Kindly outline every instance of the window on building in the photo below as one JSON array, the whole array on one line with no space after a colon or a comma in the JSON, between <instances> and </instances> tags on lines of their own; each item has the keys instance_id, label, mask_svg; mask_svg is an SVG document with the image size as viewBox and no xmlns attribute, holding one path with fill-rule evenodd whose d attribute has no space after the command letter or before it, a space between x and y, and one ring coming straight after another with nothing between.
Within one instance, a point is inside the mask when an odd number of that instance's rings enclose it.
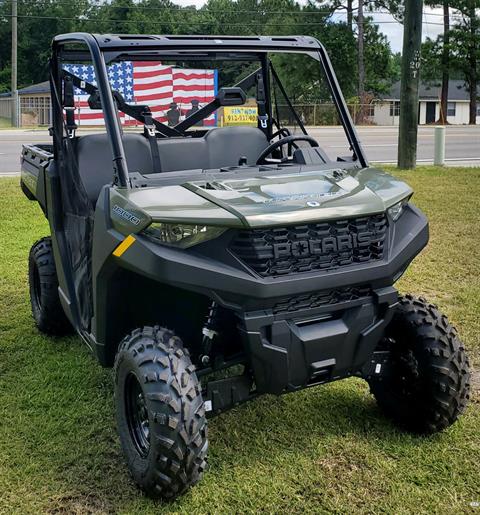
<instances>
[{"instance_id":1,"label":"window on building","mask_svg":"<svg viewBox=\"0 0 480 515\"><path fill-rule=\"evenodd\" d=\"M375 114L375 105L372 101L372 103L368 104L367 111L367 117L374 118Z\"/></svg>"},{"instance_id":2,"label":"window on building","mask_svg":"<svg viewBox=\"0 0 480 515\"><path fill-rule=\"evenodd\" d=\"M456 115L456 103L454 102L448 102L447 107L447 116L450 117L455 117Z\"/></svg>"},{"instance_id":3,"label":"window on building","mask_svg":"<svg viewBox=\"0 0 480 515\"><path fill-rule=\"evenodd\" d=\"M392 117L396 117L400 116L400 102L398 101L394 101L390 102L390 116Z\"/></svg>"}]
</instances>

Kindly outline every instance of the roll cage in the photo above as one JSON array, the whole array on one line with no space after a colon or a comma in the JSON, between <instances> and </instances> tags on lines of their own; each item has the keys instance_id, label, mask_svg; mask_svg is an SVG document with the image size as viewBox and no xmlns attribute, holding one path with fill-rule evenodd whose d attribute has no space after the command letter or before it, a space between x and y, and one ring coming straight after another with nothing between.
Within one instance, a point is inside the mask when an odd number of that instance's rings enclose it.
<instances>
[{"instance_id":1,"label":"roll cage","mask_svg":"<svg viewBox=\"0 0 480 515\"><path fill-rule=\"evenodd\" d=\"M129 175L122 138L122 131L117 114L117 108L140 121L164 137L181 136L190 123L185 120L176 127L169 127L154 119L148 111L142 111L141 106L131 106L110 88L107 70L107 64L121 56L134 60L136 56L144 58L146 53L153 58L202 58L207 53L221 54L232 53L241 56L242 52L259 55L261 67L240 82L237 86L248 87L256 83L258 94L259 85L255 78L257 72L262 78L262 96L264 100L263 113L259 110L259 126L270 140L274 135L270 84L268 79L270 72L282 91L281 82L266 56L270 52L302 53L314 58L320 63L355 160L364 168L368 164L327 53L321 43L314 38L305 36L277 37L273 36L254 36L242 37L220 36L97 35L86 33L72 33L56 36L53 40L50 66L53 103L53 125L54 155L58 160L64 150L63 139L68 138L61 100L63 81L66 76L76 87L80 87L96 98L103 111L108 138L111 146L114 175L113 180L119 187L130 188ZM79 84L80 79L62 69L61 62L67 62L73 60L91 60L95 73L97 85ZM290 108L295 113L286 93L282 92ZM215 100L202 109L207 112ZM297 124L306 132L297 116ZM278 125L277 136L283 132ZM79 44L88 48L76 49ZM76 48L65 48L72 45Z\"/></svg>"}]
</instances>

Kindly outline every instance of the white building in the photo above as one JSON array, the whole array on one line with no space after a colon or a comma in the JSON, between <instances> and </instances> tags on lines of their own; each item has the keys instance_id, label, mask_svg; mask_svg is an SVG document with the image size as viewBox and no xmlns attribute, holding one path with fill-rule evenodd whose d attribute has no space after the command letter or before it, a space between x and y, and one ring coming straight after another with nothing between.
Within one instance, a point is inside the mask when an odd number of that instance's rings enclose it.
<instances>
[{"instance_id":1,"label":"white building","mask_svg":"<svg viewBox=\"0 0 480 515\"><path fill-rule=\"evenodd\" d=\"M469 92L466 90L464 81L460 80L451 80L449 83L449 96L447 114L447 123L460 125L469 123ZM374 102L374 113L373 120L376 125L398 125L400 112L400 82L396 82L392 87L390 92L381 96L382 97ZM419 122L421 125L434 123L439 119L440 111L441 84L436 84L432 85L423 83L420 85L419 98ZM480 100L477 104L477 124L480 124Z\"/></svg>"}]
</instances>

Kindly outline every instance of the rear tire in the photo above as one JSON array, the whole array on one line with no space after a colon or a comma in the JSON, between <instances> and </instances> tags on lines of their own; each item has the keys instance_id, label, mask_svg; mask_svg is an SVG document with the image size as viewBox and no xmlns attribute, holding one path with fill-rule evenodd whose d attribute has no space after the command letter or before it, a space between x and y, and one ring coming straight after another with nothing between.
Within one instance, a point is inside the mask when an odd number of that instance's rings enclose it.
<instances>
[{"instance_id":1,"label":"rear tire","mask_svg":"<svg viewBox=\"0 0 480 515\"><path fill-rule=\"evenodd\" d=\"M157 326L135 330L121 342L115 361L115 396L118 431L128 467L135 481L149 496L172 499L180 495L200 480L205 469L208 444L206 419L200 384L195 373L195 368L180 339L171 331Z\"/></svg>"},{"instance_id":2,"label":"rear tire","mask_svg":"<svg viewBox=\"0 0 480 515\"><path fill-rule=\"evenodd\" d=\"M370 380L371 391L385 414L401 427L415 433L430 434L441 431L452 425L465 410L470 395L470 381L469 364L465 349L455 329L435 306L423 299L409 295L400 298L400 302L391 324L387 329L382 349L391 351L391 373L382 380Z\"/></svg>"},{"instance_id":3,"label":"rear tire","mask_svg":"<svg viewBox=\"0 0 480 515\"><path fill-rule=\"evenodd\" d=\"M74 333L73 328L65 313L61 304L58 289L58 281L54 259L51 238L45 237L35 243L30 250L29 259L29 288L32 313L37 328L42 332L49 335L60 336Z\"/></svg>"}]
</instances>

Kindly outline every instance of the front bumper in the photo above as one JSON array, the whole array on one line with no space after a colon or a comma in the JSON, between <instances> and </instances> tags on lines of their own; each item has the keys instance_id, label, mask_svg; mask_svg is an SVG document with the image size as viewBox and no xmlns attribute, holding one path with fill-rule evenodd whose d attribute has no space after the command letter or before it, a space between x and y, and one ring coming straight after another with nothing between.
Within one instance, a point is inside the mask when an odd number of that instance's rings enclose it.
<instances>
[{"instance_id":1,"label":"front bumper","mask_svg":"<svg viewBox=\"0 0 480 515\"><path fill-rule=\"evenodd\" d=\"M382 260L358 264L331 270L308 272L273 278L259 276L233 256L221 238L186 250L181 250L156 244L138 234L136 244L131 246L117 261L120 266L156 281L203 294L218 302L222 306L242 312L271 308L278 300L297 295L358 285L367 285L373 289L383 288L394 284L417 254L425 247L428 241L428 222L423 213L414 206L409 203L397 223L390 221L387 250Z\"/></svg>"},{"instance_id":2,"label":"front bumper","mask_svg":"<svg viewBox=\"0 0 480 515\"><path fill-rule=\"evenodd\" d=\"M263 312L244 313L240 329L254 375L257 392L278 394L303 388L311 385L324 383L361 373L362 368L367 364L393 315L394 309L398 302L398 293L393 287L375 290L370 298L355 302L349 302L281 315L267 314Z\"/></svg>"}]
</instances>

